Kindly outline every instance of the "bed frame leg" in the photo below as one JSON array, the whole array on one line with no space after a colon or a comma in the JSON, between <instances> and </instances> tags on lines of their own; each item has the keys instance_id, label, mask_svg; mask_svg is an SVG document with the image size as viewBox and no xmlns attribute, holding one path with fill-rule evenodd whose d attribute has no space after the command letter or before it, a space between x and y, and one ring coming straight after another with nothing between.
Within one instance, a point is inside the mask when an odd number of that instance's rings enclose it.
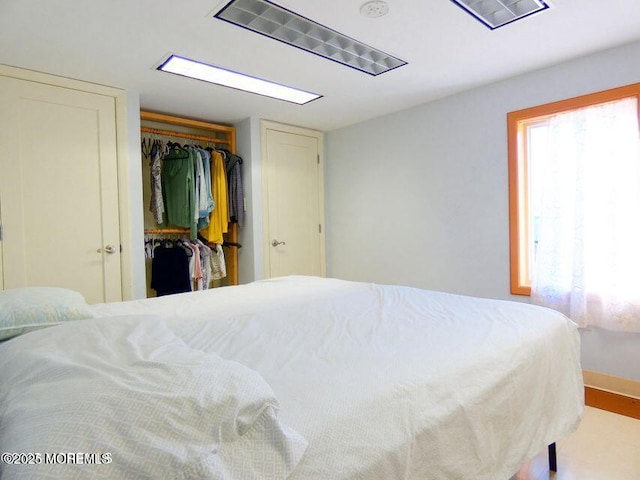
<instances>
[{"instance_id":1,"label":"bed frame leg","mask_svg":"<svg viewBox=\"0 0 640 480\"><path fill-rule=\"evenodd\" d=\"M557 465L556 446L555 442L551 443L548 447L549 469L550 471L557 472Z\"/></svg>"}]
</instances>

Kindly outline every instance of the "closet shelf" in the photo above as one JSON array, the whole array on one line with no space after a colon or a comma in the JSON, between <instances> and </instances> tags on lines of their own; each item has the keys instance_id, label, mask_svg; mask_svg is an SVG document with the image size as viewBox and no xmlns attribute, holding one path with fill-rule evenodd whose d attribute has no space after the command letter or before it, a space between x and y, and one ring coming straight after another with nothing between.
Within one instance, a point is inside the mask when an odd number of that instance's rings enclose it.
<instances>
[{"instance_id":1,"label":"closet shelf","mask_svg":"<svg viewBox=\"0 0 640 480\"><path fill-rule=\"evenodd\" d=\"M229 140L220 138L203 136L171 131L167 130L153 128L147 127L141 127L141 132L145 133L149 133L180 138L202 141L209 143L213 143L224 144L228 145L231 143Z\"/></svg>"}]
</instances>

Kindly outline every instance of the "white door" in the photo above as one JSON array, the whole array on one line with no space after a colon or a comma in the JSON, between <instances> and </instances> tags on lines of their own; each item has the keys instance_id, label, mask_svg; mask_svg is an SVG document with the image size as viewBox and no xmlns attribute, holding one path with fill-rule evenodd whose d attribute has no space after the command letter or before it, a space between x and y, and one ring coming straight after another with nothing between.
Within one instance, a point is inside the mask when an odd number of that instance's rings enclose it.
<instances>
[{"instance_id":1,"label":"white door","mask_svg":"<svg viewBox=\"0 0 640 480\"><path fill-rule=\"evenodd\" d=\"M0 77L0 219L2 227L1 268L3 288L43 285L59 286L80 291L90 303L122 300L118 198L115 101L112 97L7 77Z\"/></svg>"},{"instance_id":2,"label":"white door","mask_svg":"<svg viewBox=\"0 0 640 480\"><path fill-rule=\"evenodd\" d=\"M296 274L321 276L325 274L321 148L321 133L264 122L263 133L265 146L263 161L263 174L266 180L263 186L266 200L265 211L265 276L270 277Z\"/></svg>"}]
</instances>

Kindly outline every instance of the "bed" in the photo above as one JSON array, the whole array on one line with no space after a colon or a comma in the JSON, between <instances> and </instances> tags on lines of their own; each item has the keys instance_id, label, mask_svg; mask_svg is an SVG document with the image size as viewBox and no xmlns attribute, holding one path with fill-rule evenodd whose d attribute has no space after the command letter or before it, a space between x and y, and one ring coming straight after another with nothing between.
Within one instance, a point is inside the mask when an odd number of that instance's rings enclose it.
<instances>
[{"instance_id":1,"label":"bed","mask_svg":"<svg viewBox=\"0 0 640 480\"><path fill-rule=\"evenodd\" d=\"M583 412L583 387L579 359L579 336L575 324L556 311L520 303L476 298L405 287L311 277L291 276L231 287L111 304L86 305L77 296L46 307L67 291L39 292L27 320L5 318L5 340L0 345L0 444L4 453L0 468L1 478L119 478L348 480L437 479L509 480L529 458L576 429ZM5 317L25 300L5 299ZM72 312L55 312L71 305Z\"/></svg>"}]
</instances>

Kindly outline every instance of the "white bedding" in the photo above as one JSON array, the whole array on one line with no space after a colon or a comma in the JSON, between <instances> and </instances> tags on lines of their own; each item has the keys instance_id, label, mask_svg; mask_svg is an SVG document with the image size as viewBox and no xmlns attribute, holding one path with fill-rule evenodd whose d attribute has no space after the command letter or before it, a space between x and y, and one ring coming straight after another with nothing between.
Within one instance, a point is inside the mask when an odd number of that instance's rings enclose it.
<instances>
[{"instance_id":1,"label":"white bedding","mask_svg":"<svg viewBox=\"0 0 640 480\"><path fill-rule=\"evenodd\" d=\"M529 458L576 428L583 410L583 388L579 360L579 338L575 324L557 312L524 304L466 297L395 286L387 286L308 277L286 277L246 285L122 303L97 305L92 308L98 316L158 315L157 326L169 329L193 350L212 353L255 370L271 388L280 406L278 420L305 438L309 446L289 478L293 480L351 480L440 479L507 480ZM24 339L47 331L25 334ZM51 327L48 332L70 326ZM99 320L105 327L111 319Z\"/></svg>"},{"instance_id":2,"label":"white bedding","mask_svg":"<svg viewBox=\"0 0 640 480\"><path fill-rule=\"evenodd\" d=\"M70 323L17 338L0 347L0 444L2 452L24 453L16 464L3 456L0 466L0 477L10 479L78 479L82 478L127 479L225 479L267 480L286 479L303 454L308 443L300 436L277 420L278 404L271 389L257 373L237 363L190 348L166 327L161 318L153 316L126 316Z\"/></svg>"}]
</instances>

